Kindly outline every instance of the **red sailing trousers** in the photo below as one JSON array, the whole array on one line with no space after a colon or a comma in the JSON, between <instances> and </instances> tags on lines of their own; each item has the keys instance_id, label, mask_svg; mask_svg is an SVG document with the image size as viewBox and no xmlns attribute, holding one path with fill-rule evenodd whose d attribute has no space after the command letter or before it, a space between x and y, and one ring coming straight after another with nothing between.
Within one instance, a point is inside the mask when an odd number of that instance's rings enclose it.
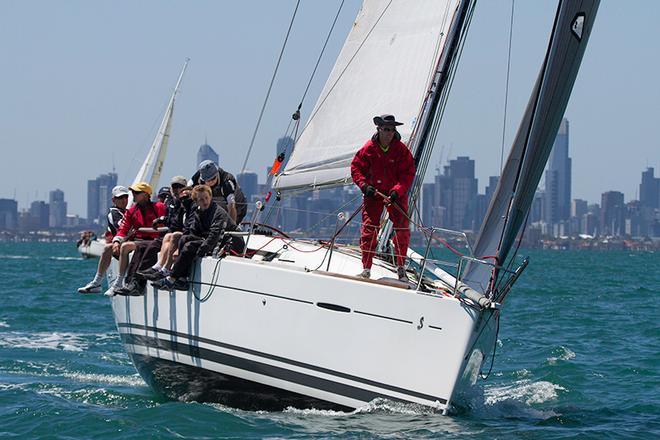
<instances>
[{"instance_id":1,"label":"red sailing trousers","mask_svg":"<svg viewBox=\"0 0 660 440\"><path fill-rule=\"evenodd\" d=\"M379 196L373 197L365 197L362 215L362 221L360 243L363 267L369 269L371 268L377 242L377 238L380 225L380 218L386 203ZM411 235L409 227L409 220L401 211L408 212L408 203L407 198L401 198L397 201L398 207L393 203L387 206L389 217L393 224L395 233L394 238L394 246L396 257L397 266L404 266Z\"/></svg>"}]
</instances>

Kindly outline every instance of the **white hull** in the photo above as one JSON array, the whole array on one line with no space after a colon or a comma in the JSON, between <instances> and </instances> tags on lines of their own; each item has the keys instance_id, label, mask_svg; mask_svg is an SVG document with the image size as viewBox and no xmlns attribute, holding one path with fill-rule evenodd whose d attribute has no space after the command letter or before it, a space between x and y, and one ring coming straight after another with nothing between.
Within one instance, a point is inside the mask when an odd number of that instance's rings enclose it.
<instances>
[{"instance_id":1,"label":"white hull","mask_svg":"<svg viewBox=\"0 0 660 440\"><path fill-rule=\"evenodd\" d=\"M88 243L88 245L84 245L82 244L77 247L78 251L83 258L100 258L105 247L105 240L96 239L98 240L93 240Z\"/></svg>"},{"instance_id":2,"label":"white hull","mask_svg":"<svg viewBox=\"0 0 660 440\"><path fill-rule=\"evenodd\" d=\"M209 257L197 264L192 290L168 292L148 287L145 296L129 297L115 296L112 301L114 315L124 344L141 374L149 384L171 397L196 400L213 400L250 409L298 406L358 408L377 397L426 405L445 411L454 399L455 392L476 378L483 354L467 365L473 350L492 346L495 326L488 324L484 332L477 328L481 318L490 314L448 295L418 292L404 288L396 281L377 283L305 269L318 266L325 251L306 253L288 249L270 262L230 256L220 260ZM331 271L354 274L360 270L360 256L334 251ZM259 247L270 239L253 235L249 247ZM282 243L276 239L265 247L265 251L282 249ZM374 267L373 274L378 277L388 273L385 267ZM312 244L295 242L298 249L313 248Z\"/></svg>"}]
</instances>

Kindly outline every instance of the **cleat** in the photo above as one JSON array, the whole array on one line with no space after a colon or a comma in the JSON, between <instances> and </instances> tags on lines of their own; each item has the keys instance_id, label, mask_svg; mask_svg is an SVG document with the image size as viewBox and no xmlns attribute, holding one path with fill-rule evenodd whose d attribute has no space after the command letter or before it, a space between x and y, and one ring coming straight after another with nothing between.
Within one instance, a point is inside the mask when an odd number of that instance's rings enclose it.
<instances>
[{"instance_id":1,"label":"cleat","mask_svg":"<svg viewBox=\"0 0 660 440\"><path fill-rule=\"evenodd\" d=\"M101 284L97 283L94 283L93 281L82 287L76 290L78 291L78 292L83 294L92 293L100 293L102 289L101 288Z\"/></svg>"},{"instance_id":2,"label":"cleat","mask_svg":"<svg viewBox=\"0 0 660 440\"><path fill-rule=\"evenodd\" d=\"M359 274L355 276L359 278L370 279L371 273L370 274L370 269L365 269Z\"/></svg>"}]
</instances>

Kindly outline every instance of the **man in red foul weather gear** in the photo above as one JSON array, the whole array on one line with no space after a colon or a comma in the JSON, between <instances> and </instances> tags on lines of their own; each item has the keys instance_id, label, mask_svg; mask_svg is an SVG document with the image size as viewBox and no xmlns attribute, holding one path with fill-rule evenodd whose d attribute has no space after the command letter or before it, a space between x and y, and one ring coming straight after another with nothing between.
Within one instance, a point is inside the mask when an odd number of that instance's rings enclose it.
<instances>
[{"instance_id":1,"label":"man in red foul weather gear","mask_svg":"<svg viewBox=\"0 0 660 440\"><path fill-rule=\"evenodd\" d=\"M410 238L408 211L408 191L413 181L415 173L415 166L413 158L407 146L400 141L401 137L395 127L403 124L392 115L374 116L374 122L377 127L377 131L356 154L351 165L351 174L354 182L364 194L364 207L362 215L360 246L362 253L363 272L358 276L369 279L381 218L384 206L387 210L395 231L394 244L396 256L397 272L400 280L407 280L405 269L405 261Z\"/></svg>"}]
</instances>

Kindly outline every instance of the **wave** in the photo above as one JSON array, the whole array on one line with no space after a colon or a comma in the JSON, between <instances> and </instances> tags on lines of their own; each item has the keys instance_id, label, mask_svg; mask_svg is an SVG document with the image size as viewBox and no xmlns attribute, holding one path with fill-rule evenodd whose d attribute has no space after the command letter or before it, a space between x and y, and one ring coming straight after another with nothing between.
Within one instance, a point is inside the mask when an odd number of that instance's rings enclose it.
<instances>
[{"instance_id":1,"label":"wave","mask_svg":"<svg viewBox=\"0 0 660 440\"><path fill-rule=\"evenodd\" d=\"M11 326L5 321L0 321L0 328L8 328Z\"/></svg>"},{"instance_id":2,"label":"wave","mask_svg":"<svg viewBox=\"0 0 660 440\"><path fill-rule=\"evenodd\" d=\"M132 375L124 376L126 375L116 375L92 373L68 372L61 375L63 377L74 380L78 382L90 383L90 382L114 385L124 385L134 387L146 386L145 382L137 373Z\"/></svg>"},{"instance_id":3,"label":"wave","mask_svg":"<svg viewBox=\"0 0 660 440\"><path fill-rule=\"evenodd\" d=\"M557 399L557 391L566 391L565 387L546 381L533 382L527 379L517 381L510 385L489 388L484 390L485 404L491 406L502 402L511 401L521 402L527 405L538 404Z\"/></svg>"},{"instance_id":4,"label":"wave","mask_svg":"<svg viewBox=\"0 0 660 440\"><path fill-rule=\"evenodd\" d=\"M113 334L95 334L73 333L47 332L30 333L14 332L0 333L0 347L15 348L42 349L81 352L88 349L94 343L108 339L113 338Z\"/></svg>"},{"instance_id":5,"label":"wave","mask_svg":"<svg viewBox=\"0 0 660 440\"><path fill-rule=\"evenodd\" d=\"M80 261L85 260L81 257L50 257L48 258L52 260L65 261Z\"/></svg>"},{"instance_id":6,"label":"wave","mask_svg":"<svg viewBox=\"0 0 660 440\"><path fill-rule=\"evenodd\" d=\"M575 358L576 356L575 352L564 346L560 346L559 348L553 351L556 356L552 356L547 358L547 362L551 365L555 365L559 361L567 361Z\"/></svg>"},{"instance_id":7,"label":"wave","mask_svg":"<svg viewBox=\"0 0 660 440\"><path fill-rule=\"evenodd\" d=\"M7 259L24 260L33 258L34 257L23 255L0 255L0 259Z\"/></svg>"}]
</instances>

